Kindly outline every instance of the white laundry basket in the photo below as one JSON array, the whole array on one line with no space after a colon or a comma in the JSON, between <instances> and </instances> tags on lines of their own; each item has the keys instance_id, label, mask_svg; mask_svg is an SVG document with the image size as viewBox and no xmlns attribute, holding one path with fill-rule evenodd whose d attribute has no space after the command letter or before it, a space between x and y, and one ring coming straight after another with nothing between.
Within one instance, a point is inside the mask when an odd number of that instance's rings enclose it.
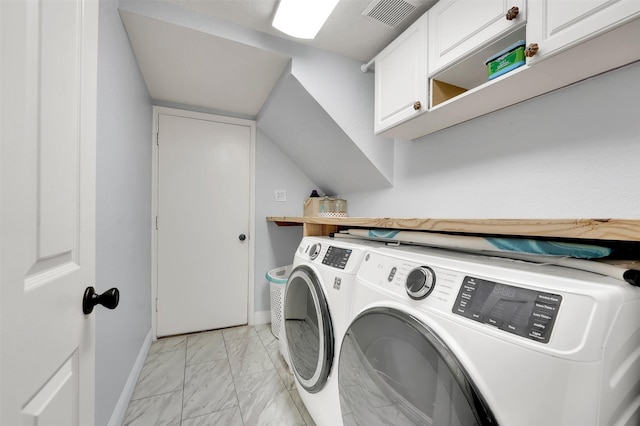
<instances>
[{"instance_id":1,"label":"white laundry basket","mask_svg":"<svg viewBox=\"0 0 640 426\"><path fill-rule=\"evenodd\" d=\"M264 275L269 282L270 286L271 316L271 331L274 336L279 339L280 330L282 325L282 309L284 300L284 290L290 274L291 273L292 265L288 265L270 270Z\"/></svg>"}]
</instances>

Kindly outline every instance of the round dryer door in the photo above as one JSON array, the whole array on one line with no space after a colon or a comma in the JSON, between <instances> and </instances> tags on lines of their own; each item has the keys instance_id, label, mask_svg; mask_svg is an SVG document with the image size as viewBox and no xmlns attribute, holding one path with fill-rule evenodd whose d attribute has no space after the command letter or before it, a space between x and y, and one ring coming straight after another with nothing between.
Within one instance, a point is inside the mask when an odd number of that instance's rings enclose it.
<instances>
[{"instance_id":1,"label":"round dryer door","mask_svg":"<svg viewBox=\"0 0 640 426\"><path fill-rule=\"evenodd\" d=\"M353 321L343 341L340 354L338 379L342 414L346 424L371 425L444 425L448 426L497 425L497 422L463 368L449 349L427 326L408 314L389 308L374 308L365 311Z\"/></svg>"},{"instance_id":2,"label":"round dryer door","mask_svg":"<svg viewBox=\"0 0 640 426\"><path fill-rule=\"evenodd\" d=\"M293 270L286 285L283 314L286 339L291 366L298 382L307 392L314 393L320 391L325 384L332 365L334 354L334 337L331 319L325 295L317 275L312 269L307 266L301 265Z\"/></svg>"}]
</instances>

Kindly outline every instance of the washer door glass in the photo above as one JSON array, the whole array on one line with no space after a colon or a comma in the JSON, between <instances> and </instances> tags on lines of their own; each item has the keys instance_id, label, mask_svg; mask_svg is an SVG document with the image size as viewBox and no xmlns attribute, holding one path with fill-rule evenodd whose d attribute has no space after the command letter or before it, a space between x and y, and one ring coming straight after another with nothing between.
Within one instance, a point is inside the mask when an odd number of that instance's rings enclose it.
<instances>
[{"instance_id":1,"label":"washer door glass","mask_svg":"<svg viewBox=\"0 0 640 426\"><path fill-rule=\"evenodd\" d=\"M303 265L293 269L286 286L283 314L286 339L292 369L300 385L310 393L315 393L322 389L330 372L334 355L334 338L331 320L326 299L318 278L314 271L308 267Z\"/></svg>"},{"instance_id":2,"label":"washer door glass","mask_svg":"<svg viewBox=\"0 0 640 426\"><path fill-rule=\"evenodd\" d=\"M352 323L343 341L340 354L338 379L339 383L341 407L345 425L424 425L445 426L498 425L495 419L463 368L454 355L446 346L427 326L416 319L400 311L388 308L373 308L362 313Z\"/></svg>"}]
</instances>

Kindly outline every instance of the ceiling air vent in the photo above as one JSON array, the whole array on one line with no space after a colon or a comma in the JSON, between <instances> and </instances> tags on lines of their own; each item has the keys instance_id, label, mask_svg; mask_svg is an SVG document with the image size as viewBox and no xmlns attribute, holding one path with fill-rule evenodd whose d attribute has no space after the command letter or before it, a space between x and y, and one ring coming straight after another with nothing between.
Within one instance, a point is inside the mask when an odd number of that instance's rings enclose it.
<instances>
[{"instance_id":1,"label":"ceiling air vent","mask_svg":"<svg viewBox=\"0 0 640 426\"><path fill-rule=\"evenodd\" d=\"M362 13L362 15L373 19L391 28L394 28L401 22L417 9L417 8L424 0L374 0Z\"/></svg>"}]
</instances>

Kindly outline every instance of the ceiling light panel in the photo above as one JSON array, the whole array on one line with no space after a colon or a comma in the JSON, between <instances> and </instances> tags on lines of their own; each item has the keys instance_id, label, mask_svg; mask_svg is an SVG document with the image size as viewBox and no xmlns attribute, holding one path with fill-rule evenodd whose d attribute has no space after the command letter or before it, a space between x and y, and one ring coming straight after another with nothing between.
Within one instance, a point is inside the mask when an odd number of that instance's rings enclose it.
<instances>
[{"instance_id":1,"label":"ceiling light panel","mask_svg":"<svg viewBox=\"0 0 640 426\"><path fill-rule=\"evenodd\" d=\"M304 39L313 39L317 34L333 11L339 0L280 0L276 14L272 23L273 27L293 37Z\"/></svg>"}]
</instances>

